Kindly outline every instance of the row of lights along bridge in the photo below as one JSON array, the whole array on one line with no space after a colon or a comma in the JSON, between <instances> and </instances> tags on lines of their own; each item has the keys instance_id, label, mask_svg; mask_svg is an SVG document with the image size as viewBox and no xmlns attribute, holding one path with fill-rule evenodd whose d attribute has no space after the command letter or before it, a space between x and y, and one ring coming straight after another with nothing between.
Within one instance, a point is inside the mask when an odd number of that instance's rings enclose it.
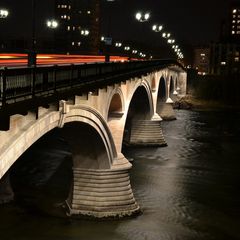
<instances>
[{"instance_id":1,"label":"row of lights along bridge","mask_svg":"<svg viewBox=\"0 0 240 240\"><path fill-rule=\"evenodd\" d=\"M163 32L162 35L163 38L167 39L167 43L172 45L172 49L176 52L178 58L181 59L184 57L181 50L177 44L175 44L175 39L170 38L171 34L168 32ZM33 35L32 40L33 42L32 51L29 57L29 65L35 65L36 63L36 59L35 46L36 42L35 35L35 22L33 22ZM119 42L115 42L115 47L119 48L123 47L123 49L127 52L131 50L133 55L134 54L138 54L141 58L145 58L146 54L134 48L133 49L129 46L128 45L124 46L123 43ZM142 23L147 22L150 18L150 13L146 12L146 13L137 12L135 16L136 20L137 20ZM58 21L54 19L50 19L52 20L47 20L46 24L48 28L55 29L58 27ZM151 26L153 31L158 33L163 31L163 25L155 24ZM0 9L0 18L7 18L9 14L9 11L5 9ZM80 34L84 36L88 36L90 33L90 31L86 29L81 29ZM101 41L104 41L107 45L106 40L107 40L105 37L101 37ZM33 3L33 14L35 12L34 5ZM149 57L152 58L152 56ZM35 1L32 2L34 3Z\"/></svg>"}]
</instances>

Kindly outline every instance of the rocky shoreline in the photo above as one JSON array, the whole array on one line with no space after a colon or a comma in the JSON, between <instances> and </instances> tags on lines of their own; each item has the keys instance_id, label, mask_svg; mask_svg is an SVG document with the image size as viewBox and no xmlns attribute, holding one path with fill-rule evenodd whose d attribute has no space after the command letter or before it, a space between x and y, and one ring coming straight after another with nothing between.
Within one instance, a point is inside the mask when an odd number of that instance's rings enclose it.
<instances>
[{"instance_id":1,"label":"rocky shoreline","mask_svg":"<svg viewBox=\"0 0 240 240\"><path fill-rule=\"evenodd\" d=\"M179 98L174 102L173 107L175 109L193 110L204 111L209 111L213 110L217 111L226 110L240 110L240 106L231 105L217 101L209 100L209 101L201 99L198 99L191 95L186 95L186 96Z\"/></svg>"}]
</instances>

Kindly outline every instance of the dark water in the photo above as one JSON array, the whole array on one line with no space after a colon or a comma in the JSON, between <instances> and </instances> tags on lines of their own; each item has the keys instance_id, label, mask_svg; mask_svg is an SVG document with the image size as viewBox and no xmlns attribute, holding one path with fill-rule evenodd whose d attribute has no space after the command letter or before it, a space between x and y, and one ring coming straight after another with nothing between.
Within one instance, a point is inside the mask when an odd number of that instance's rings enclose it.
<instances>
[{"instance_id":1,"label":"dark water","mask_svg":"<svg viewBox=\"0 0 240 240\"><path fill-rule=\"evenodd\" d=\"M240 239L240 113L177 111L178 121L163 122L163 129L169 146L165 148L145 149L132 149L124 154L134 159L131 175L131 181L135 196L144 213L136 218L119 221L110 221L100 222L80 220L70 220L52 217L30 211L15 204L0 206L0 240L7 240L78 240L82 239L93 240L97 239L112 240L166 240L170 239L191 240L229 240Z\"/></svg>"}]
</instances>

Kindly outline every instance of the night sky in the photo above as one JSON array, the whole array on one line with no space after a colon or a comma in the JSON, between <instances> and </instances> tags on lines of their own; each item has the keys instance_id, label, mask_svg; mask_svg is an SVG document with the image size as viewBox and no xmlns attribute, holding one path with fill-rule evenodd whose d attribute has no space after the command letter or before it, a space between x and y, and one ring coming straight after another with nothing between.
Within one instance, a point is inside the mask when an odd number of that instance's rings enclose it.
<instances>
[{"instance_id":1,"label":"night sky","mask_svg":"<svg viewBox=\"0 0 240 240\"><path fill-rule=\"evenodd\" d=\"M120 39L142 41L146 42L150 44L163 41L158 33L151 32L151 27L152 23L160 23L164 25L166 30L172 33L177 42L181 44L205 44L218 39L219 35L221 20L227 17L227 10L230 0L203 0L199 1L189 0L132 0L117 0L111 4L111 32L114 38ZM30 34L31 26L31 0L0 0L0 7L9 9L10 15L8 19L0 20L1 34L21 37L23 36L27 38ZM53 0L39 0L37 3L37 9L38 23L37 32L39 37L51 36L51 30L48 30L45 25L45 20L53 15ZM152 16L150 23L138 23L134 18L134 12L142 9L150 11ZM109 16L109 12L105 6L102 12L103 31L106 31L105 23Z\"/></svg>"}]
</instances>

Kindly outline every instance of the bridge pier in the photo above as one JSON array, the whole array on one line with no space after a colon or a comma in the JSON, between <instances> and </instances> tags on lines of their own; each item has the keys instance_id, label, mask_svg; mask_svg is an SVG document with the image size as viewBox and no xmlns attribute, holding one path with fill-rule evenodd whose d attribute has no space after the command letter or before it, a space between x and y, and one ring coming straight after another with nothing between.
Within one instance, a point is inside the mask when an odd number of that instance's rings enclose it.
<instances>
[{"instance_id":1,"label":"bridge pier","mask_svg":"<svg viewBox=\"0 0 240 240\"><path fill-rule=\"evenodd\" d=\"M74 175L74 179L72 197L70 203L68 200L69 215L73 217L102 218L120 218L134 215L139 213L140 209L134 198L131 187L129 177L129 168L117 169L91 169L73 168Z\"/></svg>"},{"instance_id":2,"label":"bridge pier","mask_svg":"<svg viewBox=\"0 0 240 240\"><path fill-rule=\"evenodd\" d=\"M158 147L167 146L167 144L164 138L161 126L161 120L155 120L157 119L149 120L142 120L132 119L131 124L128 135L128 139L126 141L125 139L126 145L133 146Z\"/></svg>"},{"instance_id":3,"label":"bridge pier","mask_svg":"<svg viewBox=\"0 0 240 240\"><path fill-rule=\"evenodd\" d=\"M7 173L2 177L4 178L0 179L0 204L7 203L13 200L14 199L14 195L10 181L9 174Z\"/></svg>"},{"instance_id":4,"label":"bridge pier","mask_svg":"<svg viewBox=\"0 0 240 240\"><path fill-rule=\"evenodd\" d=\"M159 104L158 114L160 115L162 119L167 121L176 120L176 116L175 112L173 108L173 102L171 98L168 98L166 102L165 103L163 102Z\"/></svg>"},{"instance_id":5,"label":"bridge pier","mask_svg":"<svg viewBox=\"0 0 240 240\"><path fill-rule=\"evenodd\" d=\"M82 217L91 218L119 218L133 215L139 212L139 207L134 198L131 187L129 177L129 170L132 166L126 158L120 153L115 152L114 145L109 144L107 135L101 136L97 130L85 123L72 122L65 125L63 129L63 136L67 141L72 154L73 168L73 181L68 200L66 201L68 208L67 215L78 218ZM107 133L105 128L103 132Z\"/></svg>"}]
</instances>

